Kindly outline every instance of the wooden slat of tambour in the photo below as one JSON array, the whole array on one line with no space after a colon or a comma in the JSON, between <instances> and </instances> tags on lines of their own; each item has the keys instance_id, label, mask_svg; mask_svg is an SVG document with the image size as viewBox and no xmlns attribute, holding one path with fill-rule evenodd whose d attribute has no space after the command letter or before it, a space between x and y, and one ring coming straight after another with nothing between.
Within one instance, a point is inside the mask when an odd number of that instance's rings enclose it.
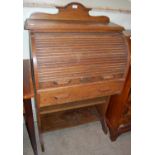
<instances>
[{"instance_id":1,"label":"wooden slat of tambour","mask_svg":"<svg viewBox=\"0 0 155 155\"><path fill-rule=\"evenodd\" d=\"M93 76L93 73L92 75L86 76L87 75L83 76L75 76L77 77L70 76L66 77L62 78L64 77L52 78L43 78L40 80L40 84L42 82L50 82L50 81L55 83L55 81L58 85L59 87L59 84L64 84L62 83L66 84L71 82L69 81L75 80L79 80L79 81L83 80L87 78L89 78L89 76ZM119 79L123 78L124 74L124 72L120 73L122 72L116 72L114 76L114 74L111 73L110 75L110 73L107 75L108 74L104 75L104 73L101 77L100 74L95 73L96 76L100 76L102 79L103 80L113 79L111 78L116 79L117 81L118 77L119 77ZM114 78L115 76L116 75L120 75L122 76L116 76L116 78Z\"/></svg>"},{"instance_id":2,"label":"wooden slat of tambour","mask_svg":"<svg viewBox=\"0 0 155 155\"><path fill-rule=\"evenodd\" d=\"M127 58L110 59L106 58L105 59L103 58L94 58L94 61L93 58L89 59L85 61L85 60L83 61L82 59L82 61L77 59L74 61L71 60L73 59L67 59L66 57L65 61L61 60L64 58L60 58L60 59L58 62L55 58L45 61L39 62L41 61L39 60L37 61L41 64L37 66L41 69L42 69L42 71L51 69L54 70L56 68L61 69L62 67L66 68L64 67L74 67L72 66L76 67L80 66L84 67L86 66L90 66L90 65L95 67L95 66L99 67L99 65L102 65L103 67L105 66L107 66L112 67L112 66L116 67L127 63L125 62L127 61L123 60ZM104 66L103 65L103 61L105 62L104 65ZM89 62L91 61L92 63Z\"/></svg>"},{"instance_id":3,"label":"wooden slat of tambour","mask_svg":"<svg viewBox=\"0 0 155 155\"><path fill-rule=\"evenodd\" d=\"M62 75L67 76L74 76L72 77L77 76L81 76L79 75L83 76L81 75L85 76L92 75L91 70L94 74L106 75L104 74L110 73L114 73L112 72L118 73L123 71L123 68L115 68L109 67L109 69L105 68L106 69L98 67L100 68L97 69L92 69L88 68L89 70L88 69L87 71L87 67L85 68L86 70L82 70L82 69L78 71L74 70L76 71L71 71L73 70L69 71L71 72L62 70L59 72L57 71L53 72L52 71L46 72L42 72L42 75L41 73L39 74L40 78L45 77L53 78L57 77L61 77ZM103 71L101 73L100 69ZM76 66L75 69L77 69ZM50 77L51 76L53 77Z\"/></svg>"},{"instance_id":4,"label":"wooden slat of tambour","mask_svg":"<svg viewBox=\"0 0 155 155\"><path fill-rule=\"evenodd\" d=\"M93 44L97 45L95 46L99 46L100 47L96 49L97 51L100 50L104 49L108 51L109 50L111 49L112 50L116 52L116 50L120 50L124 47L122 46L116 47L112 48L114 47L109 47L110 45L111 44L107 45L109 44L104 45L102 42L102 44L95 44L96 43L94 42L95 43L90 43L87 45L81 45L79 48L80 41L79 44L72 43L72 47L74 47L78 49L82 49L87 51L87 46L89 50L90 49L95 47ZM61 50L62 49L65 47L66 47L67 44L70 44L68 43L67 42L64 46L63 43L59 42L59 45L55 46L57 45L53 43L52 45L52 42L49 46L43 47L38 47L37 45L38 50L41 51L45 48L47 51L48 53L48 49L53 48L53 49L55 53L55 49L57 49L61 51L58 51L58 53L59 53L63 52ZM42 46L47 44L44 43L44 45L42 42ZM116 45L120 45L118 44L112 44L116 46ZM71 51L74 52L74 50ZM61 43L61 47L60 45Z\"/></svg>"},{"instance_id":5,"label":"wooden slat of tambour","mask_svg":"<svg viewBox=\"0 0 155 155\"><path fill-rule=\"evenodd\" d=\"M79 74L88 73L88 74L92 72L90 71L94 71L98 73L98 72L102 74L105 74L105 72L109 73L113 71L114 69L115 71L122 70L123 72L124 68L123 65L125 65L125 63L121 63L123 64L120 64L116 66L109 66L109 68L106 67L109 65L103 66L99 65L89 66L91 67L86 67L84 66L86 65L80 66L84 68L81 68L78 66L69 67L71 66L64 66L69 68L68 69L67 71L66 67L64 70L64 67L60 67L59 66L58 70L54 70L56 67L55 68L51 70L47 68L40 68L41 73L40 71L39 75L41 76L45 76L47 75L47 76L52 73L56 75L51 75L54 77L58 75L60 75L64 74L69 75L73 74L74 76L74 73ZM97 69L94 67L98 67ZM76 69L78 70L73 70ZM102 73L101 71L102 69Z\"/></svg>"},{"instance_id":6,"label":"wooden slat of tambour","mask_svg":"<svg viewBox=\"0 0 155 155\"><path fill-rule=\"evenodd\" d=\"M116 52L118 51L116 50L123 50L121 49L125 46L113 47L115 48L111 47L108 47L112 44L109 44L111 43L104 45L104 43L100 44L96 44L95 43L96 42L92 43L87 42L88 45L82 45L79 41L79 44L78 44L72 43L72 47L79 49L84 49L82 50L87 51L87 46L90 50L91 48L95 48L96 45L97 46L99 46L99 48L95 49L98 51L104 49L108 51L108 50L112 50ZM56 51L55 52L56 49L61 50L59 51L57 52L60 53L63 51L60 51L65 47L66 47L67 44L69 44L69 42L64 45L62 44L64 43L59 42L59 45L55 46L57 45L53 43L50 44L50 46L48 42L48 46L44 47L42 47L44 44L44 46L47 44L43 43L41 44L43 45L39 47L39 45L38 47L37 45L38 51L42 51L44 48L48 51L47 52L49 51L47 50L52 48L54 51L55 53ZM115 44L115 42L113 45L118 45L120 44ZM80 48L79 45L80 44L81 44ZM95 44L95 45L94 47L94 45L92 44ZM74 52L74 50L71 51ZM61 47L60 45L61 43Z\"/></svg>"},{"instance_id":7,"label":"wooden slat of tambour","mask_svg":"<svg viewBox=\"0 0 155 155\"><path fill-rule=\"evenodd\" d=\"M106 64L109 63L111 63L112 66L114 63L115 61L115 63L119 63L119 61L124 61L125 63L126 57L124 56L116 55L119 56L115 58L111 56L103 57L101 55L100 59L99 56L93 56L87 58L89 59L85 58L84 59L79 57L83 57L79 55L74 55L74 57L72 61L72 57L68 56L60 57L55 57L55 56L45 59L47 58L43 59L38 58L38 62L40 62L40 63L39 67L40 66L48 64L57 63L61 63L68 64L73 63L77 65L82 63L93 64L90 62L92 62L97 64L102 63L102 65L104 60ZM73 61L74 60L76 61Z\"/></svg>"},{"instance_id":8,"label":"wooden slat of tambour","mask_svg":"<svg viewBox=\"0 0 155 155\"><path fill-rule=\"evenodd\" d=\"M54 61L50 62L52 61L43 62L42 64L38 65L41 70L42 68L42 71L46 71L47 69L47 71L51 69L50 67L52 67L54 70L54 68L58 68L58 69L63 67L65 63L66 68L67 67L69 67L71 65L77 66L79 65L76 59L74 62L74 59L72 60L59 61L53 62ZM116 59L117 60L112 60L104 61L104 63L105 65L103 66L116 66L110 63L116 63L118 65L123 65L127 63L122 59ZM98 65L102 63L103 60L101 59L95 59L94 57L94 62L93 62L93 59L90 59L85 61L81 61L81 62L83 65L87 65L91 63L88 61L92 61L93 63L95 64L93 65ZM62 60L61 58L60 60ZM119 60L119 62L117 61Z\"/></svg>"},{"instance_id":9,"label":"wooden slat of tambour","mask_svg":"<svg viewBox=\"0 0 155 155\"><path fill-rule=\"evenodd\" d=\"M71 58L76 59L77 62L77 58L84 59L99 58L99 54L100 56L100 58L112 58L118 59L120 57L124 58L126 56L123 54L123 50L113 51L112 49L110 50L104 49L100 49L100 51L95 50L96 51L91 50L87 51L82 50L81 53L79 53L77 52L81 50L75 51L70 51L70 54L67 50L66 48L65 50L61 49L65 53L59 53L55 51L57 50L52 50L52 48L47 50L46 47L45 49L40 51L38 49L37 57L39 57L40 61L41 62L45 62L49 60L52 58L53 58L60 61L63 58L69 58L67 59ZM114 54L118 56L119 57L112 57L113 55ZM105 51L105 53L102 53L101 51ZM53 53L52 53L49 51L53 51ZM44 56L43 53L43 52L45 52ZM97 52L95 53L92 52ZM46 59L47 57L47 60Z\"/></svg>"},{"instance_id":10,"label":"wooden slat of tambour","mask_svg":"<svg viewBox=\"0 0 155 155\"><path fill-rule=\"evenodd\" d=\"M74 80L78 80L80 81L90 77L91 76L92 79L93 74L88 76L84 75L86 76L75 76L77 77L70 76L63 78L64 77L52 78L44 78L40 79L40 83L43 82L50 82L50 81L55 83L55 81L58 85L59 87L59 84L64 84L62 83L66 84L71 82L70 81ZM110 75L110 73L107 75L108 74L104 75L104 73L101 77L100 74L94 73L97 75L95 76L99 76L103 79L101 80L105 80L112 79L112 78L117 80L118 78L118 76L116 76L116 77L117 78L113 78L115 77L114 75L114 74L111 73ZM123 78L124 72L120 73L122 72L116 72L115 75L116 75L121 75L121 77L119 76L119 80L121 78Z\"/></svg>"},{"instance_id":11,"label":"wooden slat of tambour","mask_svg":"<svg viewBox=\"0 0 155 155\"><path fill-rule=\"evenodd\" d=\"M57 46L59 47L55 46L59 49L60 48L61 50L61 48L66 46L64 45L71 44L72 44L73 47L82 48L84 47L82 46L86 47L89 46L87 47L91 46L89 47L93 46L92 47L95 45L99 45L97 46L101 45L105 45L103 47L112 49L113 47L108 46L110 45L110 41L112 42L113 42L114 45L118 45L122 43L122 41L119 42L119 39L117 42L109 39L109 42L107 39L105 43L104 41L103 43L101 42L105 40L104 39L103 37L102 40L98 40L98 43L97 40L94 39L94 42L92 42L88 41L83 38L81 41L77 39L71 38L74 39L74 42L70 42L69 40L65 39L66 42L62 42L59 38L55 38L56 40L59 39L59 44L58 42L56 43L53 42L54 37L53 39L47 39L51 41L52 41L50 45L49 44L49 42L43 42L39 41L37 42L41 44L36 46L39 48L37 49L42 48L42 45L46 45L47 44L48 46L46 48L49 46L49 47L54 47L52 48L56 47L52 45L60 45L61 42L61 46ZM119 49L124 46L120 45L120 46L113 49ZM85 43L87 42L88 44L80 43L83 41L85 41ZM80 44L81 46L79 47L78 45ZM99 48L95 49L98 50L98 49ZM75 42L78 41L77 43ZM60 50L59 52L61 52Z\"/></svg>"},{"instance_id":12,"label":"wooden slat of tambour","mask_svg":"<svg viewBox=\"0 0 155 155\"><path fill-rule=\"evenodd\" d=\"M113 54L117 55L117 58L115 58L110 52L108 56L108 54L102 54L98 53L94 54L88 53L90 54L84 53L70 54L70 56L68 52L68 54L61 55L59 54L55 54L54 56L54 52L52 56L50 54L48 58L48 54L47 56L43 56L41 57L37 55L38 57L38 59L40 63L43 62L47 62L52 60L53 58L53 61L57 62L56 60L60 61L61 59L65 58L67 61L67 59L70 60L73 56L75 60L76 59L75 63L76 62L82 61L80 60L83 58L93 59L99 58L99 54L100 56L100 58L105 59L107 61L109 59L110 59L109 61L121 59L125 59L126 58L124 54L122 52L121 54L115 53ZM45 53L45 50L44 51Z\"/></svg>"},{"instance_id":13,"label":"wooden slat of tambour","mask_svg":"<svg viewBox=\"0 0 155 155\"><path fill-rule=\"evenodd\" d=\"M91 70L94 71L93 73L89 72L84 72L80 73L74 72L70 74L66 74L62 73L63 74L56 74L55 72L56 76L51 75L55 73L52 73L45 75L47 76L43 75L41 76L40 74L39 77L40 75L40 80L46 78L48 81L48 78L51 79L59 78L63 78L62 76L66 76L67 77L63 77L66 78L71 77L75 78L73 77L78 78L76 77L81 78L79 77L83 78L81 77L93 76L95 73L95 75L99 75L103 76L107 74L112 74L113 72L112 72L108 70L109 71L104 71L104 73L101 73L98 71ZM122 69L116 70L113 69L113 71L115 71L115 73L122 73L121 70ZM51 76L53 77L48 77L50 76Z\"/></svg>"},{"instance_id":14,"label":"wooden slat of tambour","mask_svg":"<svg viewBox=\"0 0 155 155\"><path fill-rule=\"evenodd\" d=\"M78 41L81 45L82 46L87 46L83 44L85 43L81 41L84 41L84 39L86 43L87 42L91 44L93 39L92 37L91 40L88 40L84 38L78 38L80 39L76 38L68 38L64 39L66 42L67 43L63 42L63 40L57 37L55 37L55 42L54 39L54 35L53 38L48 38L44 39L44 38L40 40L38 40L36 39L37 42L41 44L36 46L39 47L37 48L41 47L42 44L46 44L45 45L49 43L47 42L51 40L54 42L52 43L58 45L58 41L57 43L56 40L59 39L59 42L63 44L62 45L63 47L64 43L67 44L73 43L74 47L75 46L77 45L75 41ZM115 45L116 43L116 45L122 42L124 40L119 40L118 38L118 41L112 39L100 38L99 39L97 43L97 36L96 39L95 38L94 41L95 42L99 45L101 44L101 41L105 41L107 42L107 44L106 44L103 42L103 44L107 45L108 45L108 43L108 42L111 43L108 41L112 41ZM52 33L51 34L52 36ZM71 40L72 39L74 40Z\"/></svg>"},{"instance_id":15,"label":"wooden slat of tambour","mask_svg":"<svg viewBox=\"0 0 155 155\"><path fill-rule=\"evenodd\" d=\"M103 80L103 77L99 76L94 75L96 76L92 77L84 77L80 79L81 78L75 78L73 77L72 79L68 78L63 78L65 79L60 78L56 79L57 80L52 81L53 79L45 81L39 83L39 88L42 89L52 88L61 87L75 85L81 84L82 82L82 84L97 82ZM109 75L104 76L104 80L114 80L121 79L123 77L124 73L119 74L121 73L117 74Z\"/></svg>"},{"instance_id":16,"label":"wooden slat of tambour","mask_svg":"<svg viewBox=\"0 0 155 155\"><path fill-rule=\"evenodd\" d=\"M63 78L67 78L71 77L69 78L75 78L73 77L77 78L78 76L78 78L82 77L93 76L95 73L96 77L97 75L104 76L104 75L106 76L108 74L112 74L116 73L114 74L124 73L122 70L122 68L118 69L119 68L114 69L113 67L111 71L110 68L111 70L110 66L108 71L108 69L104 70L102 68L103 73L102 74L99 70L97 71L95 70L80 72L75 71L77 72L71 72L70 74L68 73L64 73L62 69L62 73L59 73L59 75L56 71L55 73L53 72L47 72L45 76L45 72L43 75L39 74L40 78L40 80L46 78L47 80L49 79L53 79L62 78L64 77L62 76L67 76Z\"/></svg>"},{"instance_id":17,"label":"wooden slat of tambour","mask_svg":"<svg viewBox=\"0 0 155 155\"><path fill-rule=\"evenodd\" d=\"M92 75L92 77L86 76L72 77L72 80L71 77L66 77L64 78L60 77L56 79L52 78L45 79L41 79L40 83L38 84L42 83L42 84L47 82L47 83L51 82L56 84L56 86L59 86L60 84L63 85L61 84L65 85L69 84L73 82L73 84L75 80L76 82L74 83L80 83L78 84L83 83L88 83L90 81L94 82L92 81L94 81L93 78L99 77L101 77L97 79L99 80L103 80L101 81L105 80L109 80L114 79L112 80L117 80L118 78L121 79L123 78L124 72L122 73L118 72L120 73L111 74L100 76L99 74L93 77ZM88 79L90 80L87 80Z\"/></svg>"},{"instance_id":18,"label":"wooden slat of tambour","mask_svg":"<svg viewBox=\"0 0 155 155\"><path fill-rule=\"evenodd\" d=\"M52 56L56 55L54 56L61 56L63 53L65 57L66 55L71 54L72 57L74 54L78 54L78 51L81 50L81 54L88 54L88 52L95 52L93 51L97 52L97 53L93 53L93 55L97 55L98 53L98 51L100 55L101 53L101 56L105 56L109 51L109 54L113 54L114 53L119 54L123 54L123 50L125 49L121 49L119 46L118 50L116 47L115 49L109 48L110 49L103 47L105 48L99 48L101 47L97 48L99 49L93 50L95 47L88 46L87 48L87 46L79 48L78 47L74 49L72 45L72 48L71 49L63 47L60 50L59 46L58 48L53 46L54 47L46 47L40 50L41 49L37 49L38 51L37 55L40 56L44 56L42 52L44 52L42 51L46 52L45 56L49 54L53 55ZM51 49L54 52L52 53L51 54ZM104 49L105 53L100 52L103 51Z\"/></svg>"},{"instance_id":19,"label":"wooden slat of tambour","mask_svg":"<svg viewBox=\"0 0 155 155\"><path fill-rule=\"evenodd\" d=\"M67 76L72 75L72 76L75 75L88 75L93 73L91 72L98 74L96 73L100 73L101 75L107 73L105 72L110 73L114 71L122 71L124 68L125 63L121 64L120 66L120 64L116 66L107 66L97 65L83 66L85 65L77 66L71 66L73 67L68 66L56 68L57 67L50 69L41 69L40 67L40 71L42 71L38 74L42 77L46 77L50 76L54 77L57 76L55 77L59 76L58 77L62 75L69 75ZM101 72L102 69L102 73Z\"/></svg>"},{"instance_id":20,"label":"wooden slat of tambour","mask_svg":"<svg viewBox=\"0 0 155 155\"><path fill-rule=\"evenodd\" d=\"M66 43L65 44L73 43L74 46L76 46L76 43L73 41L77 41L78 39L78 41L81 45L82 47L83 45L86 46L83 41L85 40L85 42L92 43L93 38L90 39L92 40L88 40L84 38L81 38L81 40L77 38L67 38L65 39ZM105 41L104 40L108 43L106 44L105 45L107 45L111 43L108 41L111 41L115 44L117 45L118 44L122 42L123 41L118 39L117 41L109 38L110 39L103 38L99 38L98 43L96 39L94 39L94 42L99 45L101 44L100 40L101 41ZM46 41L44 38L40 40L38 40L36 39L37 42L41 44L36 46L39 47L37 48L41 47L42 44L46 44L44 45L48 44L48 41L51 40L54 42L52 43L57 45L59 43L54 40L54 35L53 38L46 38ZM63 43L62 45L64 45L64 41L62 41L64 40L57 37L55 37L55 39L59 39L59 42L62 43ZM72 41L70 40L73 39ZM103 44L105 43L103 42Z\"/></svg>"},{"instance_id":21,"label":"wooden slat of tambour","mask_svg":"<svg viewBox=\"0 0 155 155\"><path fill-rule=\"evenodd\" d=\"M114 66L109 66L107 69L107 66L97 65L91 65L87 66L83 65L78 66L74 66L70 67L72 66L67 66L67 69L65 65L65 67L59 67L58 69L54 68L53 68L49 70L40 69L41 71L41 73L38 73L41 75L42 73L44 77L45 74L52 73L57 73L62 74L62 70L65 74L65 72L67 73L71 73L69 72L74 73L78 73L85 72L89 71L90 73L90 68L93 72L93 70L100 71L101 68L103 72L104 70L117 69L115 70L119 69L122 69L124 66L124 64L120 65Z\"/></svg>"},{"instance_id":22,"label":"wooden slat of tambour","mask_svg":"<svg viewBox=\"0 0 155 155\"><path fill-rule=\"evenodd\" d=\"M79 77L73 78L72 76L72 80L70 77L65 78L49 79L48 77L48 80L44 81L45 80L41 81L40 80L39 86L40 84L39 88L42 89L50 88L59 87L67 86L72 85L76 85L82 83L84 84L87 83L100 81L104 79L105 80L113 80L111 79L115 80L120 79L123 77L124 73L114 73L116 74L111 74L104 76L103 77L99 75L98 77L96 74L88 77L89 76L84 76L81 78L82 77L77 78Z\"/></svg>"},{"instance_id":23,"label":"wooden slat of tambour","mask_svg":"<svg viewBox=\"0 0 155 155\"><path fill-rule=\"evenodd\" d=\"M45 114L49 113L58 112L66 110L75 109L85 107L96 105L101 104L103 104L107 102L108 97L99 97L101 98L97 98L89 100L80 101L68 103L55 105L42 107L40 108L40 112L41 114Z\"/></svg>"},{"instance_id":24,"label":"wooden slat of tambour","mask_svg":"<svg viewBox=\"0 0 155 155\"><path fill-rule=\"evenodd\" d=\"M61 56L63 53L65 57L67 55L70 53L72 57L74 54L78 54L79 49L80 50L82 50L81 53L82 54L88 54L88 52L94 52L94 51L96 52L102 53L100 52L104 50L106 52L101 54L103 55L103 56L107 54L109 51L109 54L113 54L114 53L118 54L122 54L124 49L119 49L121 48L116 49L115 47L115 49L109 48L110 49L106 48L99 48L101 47L97 48L99 49L93 50L95 47L88 46L88 49L85 45L85 47L78 48L78 47L74 49L73 47L75 46L72 46L73 49L66 48L62 47L61 49L53 46L53 47L48 48L46 47L40 50L39 48L38 51L37 55L40 56L44 56L42 52L45 51L46 51L46 52L45 56L49 54L51 54L53 57L55 53L55 56ZM51 52L52 49L53 51L53 53L49 53ZM97 53L96 54L94 53L94 55L97 55ZM56 51L58 50L59 52ZM65 53L62 52L67 52Z\"/></svg>"},{"instance_id":25,"label":"wooden slat of tambour","mask_svg":"<svg viewBox=\"0 0 155 155\"><path fill-rule=\"evenodd\" d=\"M112 69L116 71L118 70L122 70L123 69L123 65L111 66L108 68L105 66L105 67L100 65L96 65L92 66L93 65L87 66L87 67L83 65L84 66L76 66L70 67L66 66L68 67L68 71L66 68L62 67L57 69L59 70L50 69L52 70L45 70L39 69L42 71L38 74L43 76L47 75L48 77L48 74L52 74L53 73L58 75L51 75L54 76L61 75L66 73L66 75L69 74L76 74L91 73L91 71L100 72L102 74L104 74L104 71L111 72L112 70ZM102 73L101 71L102 69ZM97 67L99 68L96 68Z\"/></svg>"},{"instance_id":26,"label":"wooden slat of tambour","mask_svg":"<svg viewBox=\"0 0 155 155\"><path fill-rule=\"evenodd\" d=\"M108 70L106 71L102 70L105 72L101 74L98 70L98 72L93 70L91 71L94 73L88 72L83 72L81 73L73 72L70 74L60 73L62 74L56 74L55 72L56 76L52 75L55 73L48 73L50 74L46 73L46 77L43 73L42 77L40 74L39 77L40 75L40 80L46 78L48 81L48 78L51 79L63 78L63 76L69 77L72 78L77 77L75 78L80 77L93 76L94 74L97 75L102 75L103 76L107 74L112 74L113 72L118 73L122 73L121 70L122 69L116 70L112 69L114 70L112 72ZM63 73L63 70L62 71Z\"/></svg>"},{"instance_id":27,"label":"wooden slat of tambour","mask_svg":"<svg viewBox=\"0 0 155 155\"><path fill-rule=\"evenodd\" d=\"M98 75L102 76L106 76L108 74L112 74L116 73L114 74L125 73L121 70L123 69L114 69L111 71L107 69L108 70L103 70L103 73L99 72L101 71L96 71L92 70L93 73L89 72L81 72L83 73L72 72L71 74L67 73L69 74L65 73L67 74L64 73L60 74L55 73L56 74L55 76L53 75L54 73L49 73L48 75L47 72L45 76L44 74L42 75L38 75L41 77L39 78L41 82L43 79L49 80L47 79L55 79L62 78L64 77L62 76L67 76L63 78L74 78L74 77L77 78L83 77L92 76L95 74L96 76Z\"/></svg>"}]
</instances>

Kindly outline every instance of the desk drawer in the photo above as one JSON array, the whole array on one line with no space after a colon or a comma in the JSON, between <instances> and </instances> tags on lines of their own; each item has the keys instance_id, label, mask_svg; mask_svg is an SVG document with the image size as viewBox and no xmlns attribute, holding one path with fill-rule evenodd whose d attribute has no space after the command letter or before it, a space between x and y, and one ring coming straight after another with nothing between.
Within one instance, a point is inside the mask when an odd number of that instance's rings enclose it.
<instances>
[{"instance_id":1,"label":"desk drawer","mask_svg":"<svg viewBox=\"0 0 155 155\"><path fill-rule=\"evenodd\" d=\"M46 106L49 105L59 104L71 102L83 100L99 97L115 94L120 92L122 88L123 84L123 82L122 80L114 81L110 81L110 80L108 81L96 82L87 84L71 85L73 86L60 87L47 89L39 90L37 91L37 95L39 95L40 103L40 107Z\"/></svg>"}]
</instances>

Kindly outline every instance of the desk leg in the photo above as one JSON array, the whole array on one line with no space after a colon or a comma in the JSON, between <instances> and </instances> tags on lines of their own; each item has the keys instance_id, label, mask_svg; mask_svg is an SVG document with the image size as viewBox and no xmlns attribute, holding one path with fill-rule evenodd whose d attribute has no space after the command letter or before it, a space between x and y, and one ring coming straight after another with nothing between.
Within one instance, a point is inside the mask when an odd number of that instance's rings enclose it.
<instances>
[{"instance_id":1,"label":"desk leg","mask_svg":"<svg viewBox=\"0 0 155 155\"><path fill-rule=\"evenodd\" d=\"M99 112L100 120L102 127L103 130L106 135L108 132L108 130L106 120L106 114L109 102L110 98L111 97L108 97L107 102L103 104L96 105L98 112Z\"/></svg>"},{"instance_id":2,"label":"desk leg","mask_svg":"<svg viewBox=\"0 0 155 155\"><path fill-rule=\"evenodd\" d=\"M25 121L28 133L32 147L35 155L38 155L37 148L35 133L34 123L33 119L33 115L32 108L31 99L24 99L23 101L24 105L25 115Z\"/></svg>"}]
</instances>

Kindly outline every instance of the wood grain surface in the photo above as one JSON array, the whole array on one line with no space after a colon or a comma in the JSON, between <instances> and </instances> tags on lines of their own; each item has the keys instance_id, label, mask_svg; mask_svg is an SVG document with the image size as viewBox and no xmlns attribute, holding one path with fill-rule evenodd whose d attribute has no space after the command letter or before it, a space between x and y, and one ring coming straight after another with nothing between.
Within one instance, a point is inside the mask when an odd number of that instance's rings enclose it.
<instances>
[{"instance_id":1,"label":"wood grain surface","mask_svg":"<svg viewBox=\"0 0 155 155\"><path fill-rule=\"evenodd\" d=\"M32 81L31 70L30 62L27 58L26 60L23 60L23 99L29 99L33 97L34 97L34 93Z\"/></svg>"}]
</instances>

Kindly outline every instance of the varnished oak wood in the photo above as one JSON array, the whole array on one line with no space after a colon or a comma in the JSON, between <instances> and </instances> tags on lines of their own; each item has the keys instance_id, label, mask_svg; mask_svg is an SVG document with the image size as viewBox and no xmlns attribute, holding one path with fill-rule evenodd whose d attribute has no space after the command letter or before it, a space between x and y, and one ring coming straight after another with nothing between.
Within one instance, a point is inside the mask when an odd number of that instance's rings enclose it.
<instances>
[{"instance_id":1,"label":"varnished oak wood","mask_svg":"<svg viewBox=\"0 0 155 155\"><path fill-rule=\"evenodd\" d=\"M53 14L53 15L42 13L35 13L31 15L29 19L26 20L25 25L25 29L29 30L31 47L31 56L34 78L33 80L35 89L35 96L39 130L40 140L43 149L44 149L42 135L43 129L41 117L42 113L47 113L43 110L48 110L52 112L52 105L58 111L63 109L67 110L71 108L77 108L83 107L84 103L88 100L121 93L127 74L129 66L130 57L127 40L123 33L124 28L118 25L111 23L108 17L104 16L98 17L93 17L88 14L89 9L88 9L77 3L72 3L60 9L58 14ZM106 108L100 108L104 111L100 113L102 117L101 121L104 127L105 122L103 118L105 114ZM67 103L76 103L74 106ZM107 106L104 101L102 104ZM77 107L76 107L78 101L79 102Z\"/></svg>"},{"instance_id":2,"label":"varnished oak wood","mask_svg":"<svg viewBox=\"0 0 155 155\"><path fill-rule=\"evenodd\" d=\"M34 97L34 92L33 88L31 72L30 61L28 60L23 60L23 100L24 114L25 122L28 133L33 150L35 155L38 155L37 148L36 138L35 131L33 116L32 107L31 98Z\"/></svg>"},{"instance_id":3,"label":"varnished oak wood","mask_svg":"<svg viewBox=\"0 0 155 155\"><path fill-rule=\"evenodd\" d=\"M54 113L48 113L41 115L42 130L43 132L56 130L57 129L61 129L69 127L72 127L83 124L95 121L99 121L100 119L97 111L95 107L91 106L91 107L80 108L76 109L62 111Z\"/></svg>"},{"instance_id":4,"label":"varnished oak wood","mask_svg":"<svg viewBox=\"0 0 155 155\"><path fill-rule=\"evenodd\" d=\"M32 81L31 71L30 62L29 60L23 60L23 99L31 99L29 98L34 97L34 93Z\"/></svg>"},{"instance_id":5,"label":"varnished oak wood","mask_svg":"<svg viewBox=\"0 0 155 155\"><path fill-rule=\"evenodd\" d=\"M35 13L31 15L31 19L45 19L50 20L48 19L53 20L65 20L80 21L84 21L84 22L88 21L92 21L96 22L99 21L97 22L107 23L109 22L109 18L106 16L100 16L94 17L96 16L90 16L89 14L89 10L90 12L91 8L87 8L82 5L83 4L77 3L71 3L69 4L64 7L56 7L59 9L59 13L57 14L51 15L53 14L41 13Z\"/></svg>"},{"instance_id":6,"label":"varnished oak wood","mask_svg":"<svg viewBox=\"0 0 155 155\"><path fill-rule=\"evenodd\" d=\"M100 97L108 95L111 95L115 93L120 93L120 91L122 87L122 81L110 81L106 82L100 82L89 84L82 85L78 85L62 87L41 90L37 92L40 98L40 107L46 106L49 105L61 104L64 103L77 101L89 99L92 99L96 97Z\"/></svg>"},{"instance_id":7,"label":"varnished oak wood","mask_svg":"<svg viewBox=\"0 0 155 155\"><path fill-rule=\"evenodd\" d=\"M35 131L33 116L32 107L31 98L29 99L25 99L23 100L25 112L24 114L25 122L28 133L30 140L32 148L34 152L34 155L38 155L37 148L36 138Z\"/></svg>"},{"instance_id":8,"label":"varnished oak wood","mask_svg":"<svg viewBox=\"0 0 155 155\"><path fill-rule=\"evenodd\" d=\"M126 48L124 44L124 38L122 34L116 33L36 33L33 37L36 39L35 48L37 51L36 55L38 63L39 63L38 68L38 75L40 88L44 87L46 81L46 86L52 87L57 86L61 84L68 84L66 85L72 84L88 82L94 82L103 79L124 78L125 74L123 73L125 72L128 60Z\"/></svg>"},{"instance_id":9,"label":"varnished oak wood","mask_svg":"<svg viewBox=\"0 0 155 155\"><path fill-rule=\"evenodd\" d=\"M34 32L108 32L112 31L116 32L120 32L125 29L124 28L115 24L112 23L108 24L99 23L89 22L74 21L74 23L71 21L54 21L35 19L30 19L26 21L26 23L25 28Z\"/></svg>"},{"instance_id":10,"label":"varnished oak wood","mask_svg":"<svg viewBox=\"0 0 155 155\"><path fill-rule=\"evenodd\" d=\"M108 130L106 120L106 114L109 102L110 98L110 96L108 96L106 101L105 102L105 103L100 104L96 105L97 110L99 114L99 117L101 122L102 128L105 134L109 133L108 132Z\"/></svg>"},{"instance_id":11,"label":"varnished oak wood","mask_svg":"<svg viewBox=\"0 0 155 155\"><path fill-rule=\"evenodd\" d=\"M82 32L96 32L115 31L119 31L121 32L124 28L118 25L111 23L109 23L110 19L106 16L90 16L89 13L90 8L86 8L82 5L78 3L72 3L70 4L69 4L65 7L58 7L59 11L59 13L57 14L37 13L32 14L30 18L26 20L25 29L32 30L30 31L45 32L70 32L77 32L75 31ZM73 6L77 6L77 8L73 8Z\"/></svg>"},{"instance_id":12,"label":"varnished oak wood","mask_svg":"<svg viewBox=\"0 0 155 155\"><path fill-rule=\"evenodd\" d=\"M119 95L115 95L111 96L110 102L106 113L106 122L108 126L111 140L114 141L116 140L119 135L123 133L131 130L131 66L130 66L124 86L122 93ZM130 36L131 38L130 31L123 32L127 38L129 46L130 51L131 49L131 41Z\"/></svg>"},{"instance_id":13,"label":"varnished oak wood","mask_svg":"<svg viewBox=\"0 0 155 155\"><path fill-rule=\"evenodd\" d=\"M57 104L50 106L48 106L40 107L40 112L41 114L45 114L49 113L58 112L66 110L76 109L79 108L92 106L102 104L106 104L109 99L110 98L106 96L104 97L96 98L94 99L84 100L72 102L63 104Z\"/></svg>"}]
</instances>

